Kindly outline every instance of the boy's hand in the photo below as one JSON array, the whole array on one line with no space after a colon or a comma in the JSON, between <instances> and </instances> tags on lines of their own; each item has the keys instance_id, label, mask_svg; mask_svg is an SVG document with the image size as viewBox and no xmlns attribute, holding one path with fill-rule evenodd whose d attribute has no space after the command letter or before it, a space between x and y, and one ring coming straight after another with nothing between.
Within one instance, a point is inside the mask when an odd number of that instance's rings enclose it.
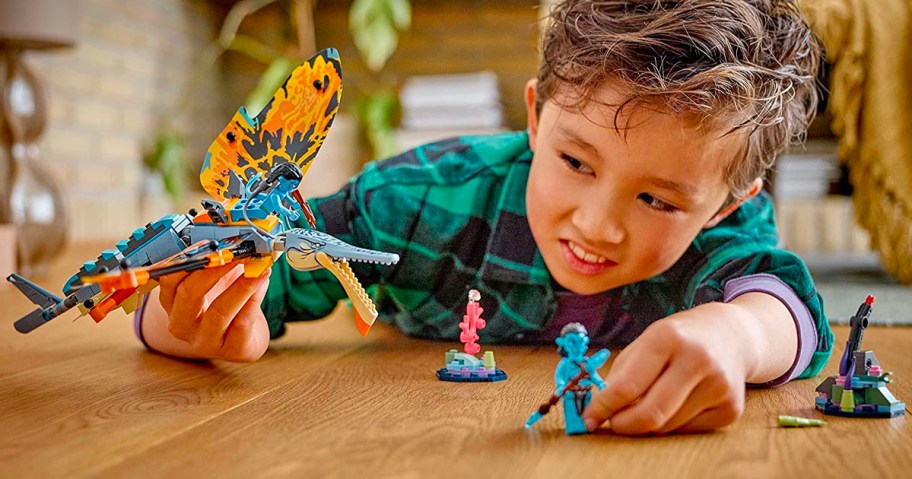
<instances>
[{"instance_id":1,"label":"boy's hand","mask_svg":"<svg viewBox=\"0 0 912 479\"><path fill-rule=\"evenodd\" d=\"M745 383L756 356L748 337L750 328L745 328L744 314L738 306L721 303L709 303L668 317L653 324L637 339L619 354L606 378L607 388L594 394L583 416L590 432L609 419L611 431L633 435L655 433L708 431L726 426L741 416L744 407Z\"/></svg>"},{"instance_id":2,"label":"boy's hand","mask_svg":"<svg viewBox=\"0 0 912 479\"><path fill-rule=\"evenodd\" d=\"M189 345L192 355L205 358L217 358L240 362L257 360L268 347L269 337L268 326L260 307L268 286L269 270L257 278L243 278L243 265L227 265L221 267L165 276L160 279L159 301L167 315L167 329L171 335Z\"/></svg>"}]
</instances>

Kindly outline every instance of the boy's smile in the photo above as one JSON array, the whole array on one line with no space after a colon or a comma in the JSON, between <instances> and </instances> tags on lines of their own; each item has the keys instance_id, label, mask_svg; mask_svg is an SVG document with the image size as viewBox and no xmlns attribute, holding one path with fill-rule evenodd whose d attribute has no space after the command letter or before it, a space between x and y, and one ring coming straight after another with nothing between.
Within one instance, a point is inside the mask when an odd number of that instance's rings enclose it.
<instances>
[{"instance_id":1,"label":"boy's smile","mask_svg":"<svg viewBox=\"0 0 912 479\"><path fill-rule=\"evenodd\" d=\"M527 213L532 233L553 278L564 287L580 294L594 294L652 277L670 268L681 256L701 229L714 225L739 205L739 201L719 212L730 192L723 175L723 168L742 152L745 137L739 133L723 136L724 130L702 129L693 122L646 107L625 109L618 119L619 132L614 126L616 105L625 98L611 82L602 86L582 108L562 108L558 101L546 100L539 114L535 110L535 80L528 84L526 94L531 149L535 151L526 194Z\"/></svg>"}]
</instances>

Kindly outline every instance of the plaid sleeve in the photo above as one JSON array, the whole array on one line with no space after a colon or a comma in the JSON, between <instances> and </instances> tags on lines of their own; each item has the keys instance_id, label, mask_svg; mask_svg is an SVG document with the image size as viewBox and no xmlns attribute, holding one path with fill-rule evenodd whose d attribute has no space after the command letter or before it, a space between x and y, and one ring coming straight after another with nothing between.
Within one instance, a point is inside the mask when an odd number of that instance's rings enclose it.
<instances>
[{"instance_id":1,"label":"plaid sleeve","mask_svg":"<svg viewBox=\"0 0 912 479\"><path fill-rule=\"evenodd\" d=\"M816 289L812 278L803 261L795 254L777 247L778 237L775 230L772 203L767 196L763 195L741 206L737 215L700 235L694 243L691 251L699 251L700 260L693 263L699 265L690 279L685 297L691 299L691 306L724 299L726 285L731 281L748 276L766 274L776 277L789 287L809 311L817 332L817 342L809 364L797 377L801 378L812 377L819 373L830 357L834 338L824 311L822 299Z\"/></svg>"}]
</instances>

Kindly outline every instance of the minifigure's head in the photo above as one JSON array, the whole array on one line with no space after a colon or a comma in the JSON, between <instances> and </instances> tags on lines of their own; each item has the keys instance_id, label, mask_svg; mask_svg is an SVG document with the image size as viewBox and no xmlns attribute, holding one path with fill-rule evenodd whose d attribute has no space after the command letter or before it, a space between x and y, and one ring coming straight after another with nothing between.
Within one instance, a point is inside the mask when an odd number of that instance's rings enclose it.
<instances>
[{"instance_id":1,"label":"minifigure's head","mask_svg":"<svg viewBox=\"0 0 912 479\"><path fill-rule=\"evenodd\" d=\"M529 82L526 93L530 147L535 152L526 195L530 228L551 274L559 284L580 294L593 294L649 278L672 267L700 231L716 225L762 188L762 177L789 141L804 134L816 108L815 76L820 56L818 45L792 0L626 0L604 1L577 0L560 3L552 12L552 24L543 39L543 58L538 78Z\"/></svg>"},{"instance_id":2,"label":"minifigure's head","mask_svg":"<svg viewBox=\"0 0 912 479\"><path fill-rule=\"evenodd\" d=\"M278 194L283 195L287 194L296 189L302 180L303 176L299 167L293 163L284 162L276 164L266 177L266 182L278 182L275 190Z\"/></svg>"},{"instance_id":3,"label":"minifigure's head","mask_svg":"<svg viewBox=\"0 0 912 479\"><path fill-rule=\"evenodd\" d=\"M563 327L560 335L555 341L558 346L558 350L561 356L570 358L572 360L581 360L588 348L589 338L586 328L581 323L570 323Z\"/></svg>"}]
</instances>

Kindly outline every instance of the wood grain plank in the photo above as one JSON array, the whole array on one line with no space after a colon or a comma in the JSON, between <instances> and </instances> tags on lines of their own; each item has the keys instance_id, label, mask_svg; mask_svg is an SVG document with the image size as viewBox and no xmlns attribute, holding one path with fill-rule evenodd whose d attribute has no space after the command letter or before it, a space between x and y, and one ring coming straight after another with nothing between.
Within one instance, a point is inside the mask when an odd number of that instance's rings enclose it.
<instances>
[{"instance_id":1,"label":"wood grain plank","mask_svg":"<svg viewBox=\"0 0 912 479\"><path fill-rule=\"evenodd\" d=\"M172 437L177 436L273 390L282 388L310 369L318 369L370 341L359 336L352 325L350 315L344 311L339 319L341 330L330 338L317 331L296 341L295 348L276 347L261 360L252 364L241 364L180 361L146 352L136 346L135 338L112 347L0 377L0 463L0 477L11 477L43 471L57 476L80 477L91 475Z\"/></svg>"},{"instance_id":2,"label":"wood grain plank","mask_svg":"<svg viewBox=\"0 0 912 479\"><path fill-rule=\"evenodd\" d=\"M728 477L817 474L833 468L837 458L853 457L839 467L850 475L876 473L888 478L912 466L912 435L903 417L890 420L865 420L828 417L829 427L797 430L777 428L774 418L781 413L819 417L813 410L813 390L819 380L798 381L776 389L749 392L745 417L735 425L712 434L627 439L609 433L569 438L562 431L559 412L545 418L530 432L522 428L523 421L551 391L551 376L556 359L553 348L496 347L499 363L512 377L504 383L456 385L437 381L433 374L447 345L385 335L382 341L374 342L337 359L325 370L311 370L285 388L275 390L106 470L105 475L140 477L211 474L223 477L248 477L252 475L307 477L356 477L368 472L375 477L439 474L450 476L482 472L484 476L526 477L564 476L569 471L620 471L633 476L664 474L687 477ZM870 333L873 344L886 336L875 330ZM893 330L903 334L908 345L911 330ZM881 362L894 359L894 352L888 351ZM143 469L151 460L157 465L154 469ZM860 444L873 449L859 454ZM905 395L904 387L895 392Z\"/></svg>"}]
</instances>

